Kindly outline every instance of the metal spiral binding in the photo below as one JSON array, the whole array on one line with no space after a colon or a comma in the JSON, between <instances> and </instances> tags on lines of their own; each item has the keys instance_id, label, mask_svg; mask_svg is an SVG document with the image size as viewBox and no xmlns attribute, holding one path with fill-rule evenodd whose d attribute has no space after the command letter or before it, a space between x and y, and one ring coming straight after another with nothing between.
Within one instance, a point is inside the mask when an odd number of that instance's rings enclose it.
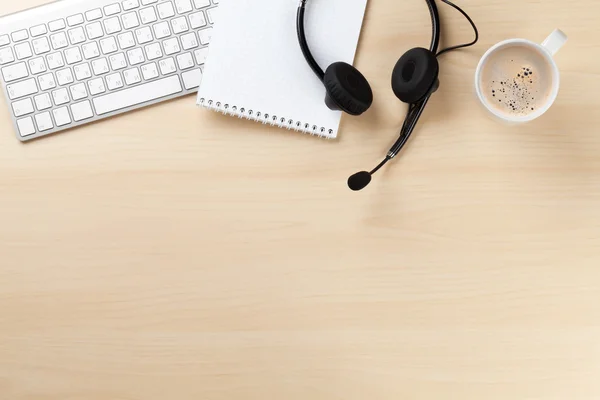
<instances>
[{"instance_id":1,"label":"metal spiral binding","mask_svg":"<svg viewBox=\"0 0 600 400\"><path fill-rule=\"evenodd\" d=\"M304 133L329 139L334 139L334 131L329 129L305 122L297 121L284 117L249 109L235 105L231 105L227 103L223 104L219 101L209 100L200 97L198 104L202 107L230 116L236 116L241 119L244 118L265 124Z\"/></svg>"}]
</instances>

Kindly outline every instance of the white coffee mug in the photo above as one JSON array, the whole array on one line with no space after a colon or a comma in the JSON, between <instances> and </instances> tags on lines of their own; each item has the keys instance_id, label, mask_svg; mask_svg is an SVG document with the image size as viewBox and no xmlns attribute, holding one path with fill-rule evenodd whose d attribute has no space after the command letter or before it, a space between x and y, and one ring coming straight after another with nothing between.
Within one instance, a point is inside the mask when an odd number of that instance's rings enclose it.
<instances>
[{"instance_id":1,"label":"white coffee mug","mask_svg":"<svg viewBox=\"0 0 600 400\"><path fill-rule=\"evenodd\" d=\"M559 92L560 80L560 75L558 67L553 57L566 42L567 38L566 34L559 29L555 29L544 41L541 45L526 39L509 39L496 44L489 49L481 59L478 65L475 76L475 85L477 96L486 110L499 120L513 124L523 123L531 121L543 115L552 105L555 101ZM533 112L524 115L501 113L497 108L492 106L484 95L481 80L481 75L484 68L489 61L496 52L506 47L516 45L526 47L543 55L552 71L552 86L547 101Z\"/></svg>"}]
</instances>

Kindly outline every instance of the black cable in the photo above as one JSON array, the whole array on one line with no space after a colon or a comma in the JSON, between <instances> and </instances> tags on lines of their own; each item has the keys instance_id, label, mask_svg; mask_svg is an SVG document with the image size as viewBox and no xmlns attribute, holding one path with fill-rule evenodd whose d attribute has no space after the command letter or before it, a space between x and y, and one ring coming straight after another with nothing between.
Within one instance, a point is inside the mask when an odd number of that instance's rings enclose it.
<instances>
[{"instance_id":1,"label":"black cable","mask_svg":"<svg viewBox=\"0 0 600 400\"><path fill-rule=\"evenodd\" d=\"M406 119L400 132L400 137L396 142L390 149L388 153L388 157L393 158L400 152L411 136L427 104L431 96L431 94L425 97L424 99L417 103L411 105L409 109L408 115Z\"/></svg>"},{"instance_id":2,"label":"black cable","mask_svg":"<svg viewBox=\"0 0 600 400\"><path fill-rule=\"evenodd\" d=\"M370 172L368 173L371 175L375 174L378 170L384 166L387 162L391 160L391 157L387 156L386 157L378 166L377 166Z\"/></svg>"},{"instance_id":3,"label":"black cable","mask_svg":"<svg viewBox=\"0 0 600 400\"><path fill-rule=\"evenodd\" d=\"M430 50L432 53L436 53L439 46L441 30L441 26L439 14L437 6L434 0L426 0L429 10L431 16L432 24L432 38L430 46Z\"/></svg>"},{"instance_id":4,"label":"black cable","mask_svg":"<svg viewBox=\"0 0 600 400\"><path fill-rule=\"evenodd\" d=\"M462 48L469 47L476 44L479 38L479 33L477 28L475 24L469 15L458 6L448 0L441 0L445 3L456 9L458 11L468 20L472 27L475 33L475 39L471 42L454 46L449 47L442 50L437 53L438 57L444 53L448 52Z\"/></svg>"},{"instance_id":5,"label":"black cable","mask_svg":"<svg viewBox=\"0 0 600 400\"><path fill-rule=\"evenodd\" d=\"M304 20L306 1L308 0L302 0L298 9L297 16L297 33L300 45L302 52L308 63L311 68L318 77L323 82L325 74L314 58L310 50L306 37L305 32Z\"/></svg>"}]
</instances>

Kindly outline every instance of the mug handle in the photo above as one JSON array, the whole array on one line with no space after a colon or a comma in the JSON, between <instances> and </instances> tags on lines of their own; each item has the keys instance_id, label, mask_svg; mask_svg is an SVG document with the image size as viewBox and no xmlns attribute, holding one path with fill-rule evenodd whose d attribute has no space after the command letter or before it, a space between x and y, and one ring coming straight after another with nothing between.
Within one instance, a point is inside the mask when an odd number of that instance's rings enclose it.
<instances>
[{"instance_id":1,"label":"mug handle","mask_svg":"<svg viewBox=\"0 0 600 400\"><path fill-rule=\"evenodd\" d=\"M544 41L542 45L553 57L568 40L567 36L564 32L559 29L555 29Z\"/></svg>"}]
</instances>

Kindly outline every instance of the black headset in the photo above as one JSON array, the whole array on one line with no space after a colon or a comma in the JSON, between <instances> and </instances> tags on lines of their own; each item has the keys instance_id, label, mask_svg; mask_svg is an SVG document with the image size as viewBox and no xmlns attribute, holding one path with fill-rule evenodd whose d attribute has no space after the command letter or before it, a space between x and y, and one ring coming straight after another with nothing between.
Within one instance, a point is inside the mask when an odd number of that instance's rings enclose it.
<instances>
[{"instance_id":1,"label":"black headset","mask_svg":"<svg viewBox=\"0 0 600 400\"><path fill-rule=\"evenodd\" d=\"M426 0L432 20L432 39L429 49L418 47L407 51L398 61L393 69L391 83L393 92L399 100L409 105L408 112L400 133L400 137L388 152L384 160L370 172L363 171L353 175L348 179L348 186L355 191L361 190L369 184L373 174L399 153L410 137L430 97L439 87L439 69L438 57L445 52L474 45L478 40L478 31L472 19L461 9L448 0L441 0L457 10L469 21L475 32L475 38L472 42L450 47L438 52L441 28L439 13L434 0ZM311 68L324 85L326 90L325 104L332 110L341 111L354 116L361 115L369 109L373 101L373 92L366 78L355 67L344 62L333 63L324 72L314 58L309 48L305 32L304 19L307 0L300 0L297 16L297 30L300 47L305 58Z\"/></svg>"}]
</instances>

